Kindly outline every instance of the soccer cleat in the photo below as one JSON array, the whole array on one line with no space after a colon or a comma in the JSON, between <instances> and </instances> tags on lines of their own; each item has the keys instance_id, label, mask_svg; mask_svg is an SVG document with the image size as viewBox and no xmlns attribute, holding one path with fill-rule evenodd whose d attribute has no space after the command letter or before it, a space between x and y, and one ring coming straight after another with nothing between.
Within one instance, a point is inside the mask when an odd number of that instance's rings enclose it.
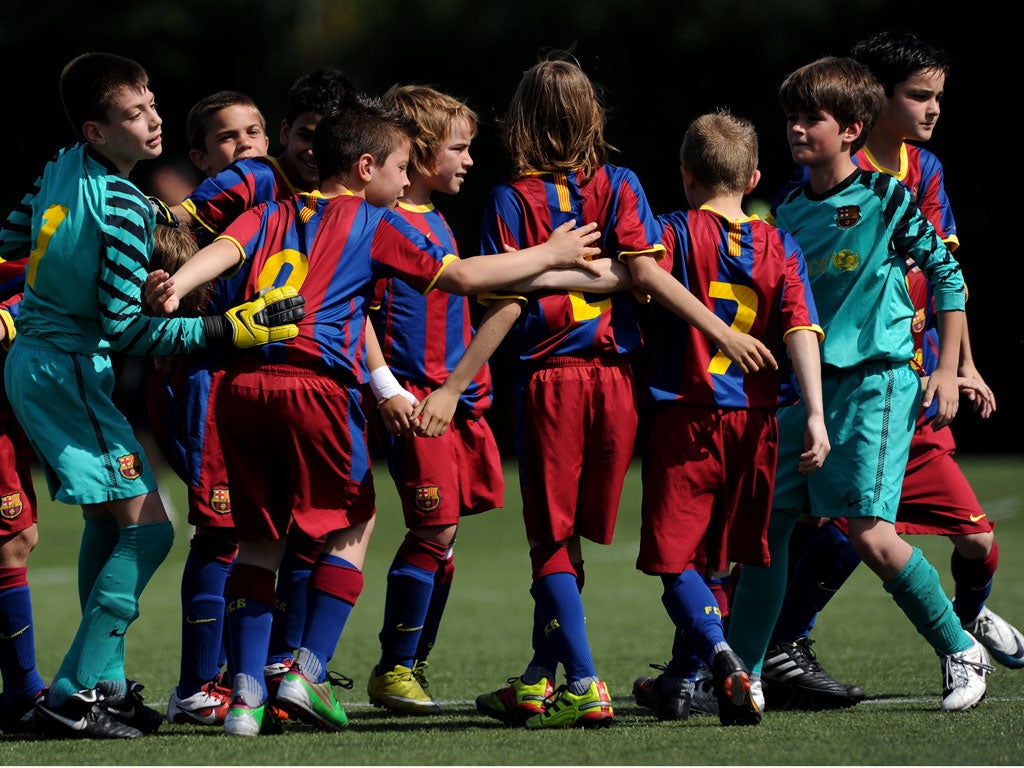
<instances>
[{"instance_id":1,"label":"soccer cleat","mask_svg":"<svg viewBox=\"0 0 1024 768\"><path fill-rule=\"evenodd\" d=\"M729 648L716 653L712 665L712 672L716 697L718 701L719 717L721 725L758 725L761 721L761 712L751 694L751 682L749 673L740 657Z\"/></svg>"},{"instance_id":2,"label":"soccer cleat","mask_svg":"<svg viewBox=\"0 0 1024 768\"><path fill-rule=\"evenodd\" d=\"M306 678L299 664L293 664L281 683L277 695L278 704L296 713L306 722L328 731L338 731L348 725L348 718L332 690L335 685L345 688L352 689L353 683L351 679L336 673L328 672L327 677L323 682L315 683Z\"/></svg>"},{"instance_id":3,"label":"soccer cleat","mask_svg":"<svg viewBox=\"0 0 1024 768\"><path fill-rule=\"evenodd\" d=\"M231 706L232 690L220 686L215 680L202 686L199 691L192 695L184 698L178 697L178 688L172 689L167 708L167 721L176 724L185 724L215 726L223 725L228 711Z\"/></svg>"},{"instance_id":4,"label":"soccer cleat","mask_svg":"<svg viewBox=\"0 0 1024 768\"><path fill-rule=\"evenodd\" d=\"M761 676L750 674L750 694L753 701L759 710L763 713L765 709L765 699Z\"/></svg>"},{"instance_id":5,"label":"soccer cleat","mask_svg":"<svg viewBox=\"0 0 1024 768\"><path fill-rule=\"evenodd\" d=\"M33 731L33 724L35 707L38 702L45 699L48 688L43 688L35 696L31 702L25 702L17 704L11 704L5 692L0 694L0 731L9 734L27 733Z\"/></svg>"},{"instance_id":6,"label":"soccer cleat","mask_svg":"<svg viewBox=\"0 0 1024 768\"><path fill-rule=\"evenodd\" d=\"M719 712L718 703L714 687L714 680L707 666L702 664L693 681L694 685L690 709L690 715L712 716L717 717Z\"/></svg>"},{"instance_id":7,"label":"soccer cleat","mask_svg":"<svg viewBox=\"0 0 1024 768\"><path fill-rule=\"evenodd\" d=\"M100 681L97 685L97 689L102 696L101 706L108 711L111 716L125 725L135 728L145 734L151 734L156 732L164 721L164 715L145 705L141 693L144 688L143 684L130 680L126 680L126 692L121 696L117 697L110 695L112 684L107 681Z\"/></svg>"},{"instance_id":8,"label":"soccer cleat","mask_svg":"<svg viewBox=\"0 0 1024 768\"><path fill-rule=\"evenodd\" d=\"M994 670L989 661L985 648L975 639L971 647L959 653L942 657L943 671L943 688L941 710L948 712L964 712L974 707L985 697L986 689L985 675Z\"/></svg>"},{"instance_id":9,"label":"soccer cleat","mask_svg":"<svg viewBox=\"0 0 1024 768\"><path fill-rule=\"evenodd\" d=\"M289 719L288 711L277 705L277 692L282 680L292 666L292 659L288 658L282 661L268 664L264 667L265 682L268 692L268 710L278 722L283 722Z\"/></svg>"},{"instance_id":10,"label":"soccer cleat","mask_svg":"<svg viewBox=\"0 0 1024 768\"><path fill-rule=\"evenodd\" d=\"M766 697L772 709L785 710L821 710L850 707L862 701L866 695L864 689L857 685L846 685L836 680L824 670L810 646L815 642L805 636L790 642L773 643L767 650L763 664L762 673Z\"/></svg>"},{"instance_id":11,"label":"soccer cleat","mask_svg":"<svg viewBox=\"0 0 1024 768\"><path fill-rule=\"evenodd\" d=\"M587 691L581 695L574 694L565 686L560 686L552 700L547 703L544 712L531 717L525 722L526 729L569 728L575 727L588 728L608 727L613 722L614 716L610 695L604 682L596 681L591 683Z\"/></svg>"},{"instance_id":12,"label":"soccer cleat","mask_svg":"<svg viewBox=\"0 0 1024 768\"><path fill-rule=\"evenodd\" d=\"M490 693L482 694L476 698L476 709L481 713L510 725L523 725L528 718L544 712L546 702L554 696L554 687L548 678L543 678L534 684L525 684L520 677L508 678L508 686Z\"/></svg>"},{"instance_id":13,"label":"soccer cleat","mask_svg":"<svg viewBox=\"0 0 1024 768\"><path fill-rule=\"evenodd\" d=\"M46 738L84 738L107 739L137 738L143 735L142 731L117 720L102 705L102 694L95 689L77 692L59 706L50 705L46 697L39 699L36 704L33 724L36 730Z\"/></svg>"},{"instance_id":14,"label":"soccer cleat","mask_svg":"<svg viewBox=\"0 0 1024 768\"><path fill-rule=\"evenodd\" d=\"M675 677L670 677L664 673L665 667L661 665L651 664L652 668L662 670L662 674L656 677L642 676L635 680L633 686L633 694L636 704L654 711L659 720L664 721L686 720L689 716L694 687L693 681Z\"/></svg>"},{"instance_id":15,"label":"soccer cleat","mask_svg":"<svg viewBox=\"0 0 1024 768\"><path fill-rule=\"evenodd\" d=\"M413 669L397 664L394 668L378 675L376 666L372 669L367 686L370 704L397 712L412 714L441 714L441 707L423 689L420 682Z\"/></svg>"},{"instance_id":16,"label":"soccer cleat","mask_svg":"<svg viewBox=\"0 0 1024 768\"><path fill-rule=\"evenodd\" d=\"M224 730L226 735L235 736L255 737L260 734L266 710L266 703L253 707L246 705L240 695L232 701L224 720Z\"/></svg>"},{"instance_id":17,"label":"soccer cleat","mask_svg":"<svg viewBox=\"0 0 1024 768\"><path fill-rule=\"evenodd\" d=\"M983 607L980 613L972 622L963 625L964 629L971 633L981 645L985 647L992 659L1009 668L1016 669L1024 667L1024 635L1012 625L996 614L987 607Z\"/></svg>"}]
</instances>

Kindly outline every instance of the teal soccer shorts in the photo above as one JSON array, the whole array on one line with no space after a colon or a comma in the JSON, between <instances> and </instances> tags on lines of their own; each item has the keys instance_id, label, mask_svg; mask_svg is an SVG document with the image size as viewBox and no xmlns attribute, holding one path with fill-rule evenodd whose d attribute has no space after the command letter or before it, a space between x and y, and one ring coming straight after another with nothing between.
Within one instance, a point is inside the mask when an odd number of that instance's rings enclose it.
<instances>
[{"instance_id":1,"label":"teal soccer shorts","mask_svg":"<svg viewBox=\"0 0 1024 768\"><path fill-rule=\"evenodd\" d=\"M51 497L63 503L82 505L136 497L156 490L156 483L142 448L136 439L132 427L112 401L114 375L110 358L105 355L83 355L61 351L44 342L18 336L9 352L5 372L8 396L17 417L41 462Z\"/></svg>"},{"instance_id":2,"label":"teal soccer shorts","mask_svg":"<svg viewBox=\"0 0 1024 768\"><path fill-rule=\"evenodd\" d=\"M778 410L780 447L773 508L806 511L817 517L878 517L894 523L899 503L902 485L921 397L921 380L908 364L868 363L853 369L822 368L822 384L826 424L831 450L821 469L806 476L799 474L797 467L803 448L803 436L806 416L802 403Z\"/></svg>"}]
</instances>

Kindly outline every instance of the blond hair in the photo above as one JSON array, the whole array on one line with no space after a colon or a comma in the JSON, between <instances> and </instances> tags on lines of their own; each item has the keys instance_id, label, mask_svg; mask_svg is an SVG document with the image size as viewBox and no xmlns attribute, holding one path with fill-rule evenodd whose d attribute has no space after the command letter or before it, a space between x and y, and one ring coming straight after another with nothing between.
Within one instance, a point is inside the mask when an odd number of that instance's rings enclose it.
<instances>
[{"instance_id":1,"label":"blond hair","mask_svg":"<svg viewBox=\"0 0 1024 768\"><path fill-rule=\"evenodd\" d=\"M471 139L477 135L479 119L476 113L462 101L428 86L420 85L399 85L395 84L383 95L382 100L386 106L398 109L415 122L420 132L411 142L410 162L411 170L420 175L429 175L435 172L437 160L458 121L465 121L469 129Z\"/></svg>"},{"instance_id":2,"label":"blond hair","mask_svg":"<svg viewBox=\"0 0 1024 768\"><path fill-rule=\"evenodd\" d=\"M758 159L758 137L753 124L747 120L734 115L726 109L720 109L715 112L702 115L689 124L679 151L680 164L688 169L702 185L716 192L727 193L742 193L757 169Z\"/></svg>"},{"instance_id":3,"label":"blond hair","mask_svg":"<svg viewBox=\"0 0 1024 768\"><path fill-rule=\"evenodd\" d=\"M580 170L588 178L605 162L608 152L616 149L605 141L606 110L597 89L575 60L566 60L563 54L554 54L524 72L502 123L503 138L510 155L515 175L537 172L564 172Z\"/></svg>"},{"instance_id":4,"label":"blond hair","mask_svg":"<svg viewBox=\"0 0 1024 768\"><path fill-rule=\"evenodd\" d=\"M153 250L150 261L150 269L162 269L172 275L198 252L198 244L190 230L185 226L172 227L161 225L155 226ZM181 299L176 315L193 317L203 315L208 306L212 287L212 282L199 287Z\"/></svg>"}]
</instances>

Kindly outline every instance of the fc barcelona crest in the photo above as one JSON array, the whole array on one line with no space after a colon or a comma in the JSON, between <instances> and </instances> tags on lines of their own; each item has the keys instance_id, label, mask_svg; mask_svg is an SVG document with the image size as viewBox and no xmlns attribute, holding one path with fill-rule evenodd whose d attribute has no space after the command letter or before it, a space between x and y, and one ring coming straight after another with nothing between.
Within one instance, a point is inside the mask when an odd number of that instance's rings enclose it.
<instances>
[{"instance_id":1,"label":"fc barcelona crest","mask_svg":"<svg viewBox=\"0 0 1024 768\"><path fill-rule=\"evenodd\" d=\"M21 493L17 492L0 497L0 515L3 519L12 520L18 518L22 513L24 506Z\"/></svg>"},{"instance_id":2,"label":"fc barcelona crest","mask_svg":"<svg viewBox=\"0 0 1024 768\"><path fill-rule=\"evenodd\" d=\"M210 499L210 503L211 509L219 514L229 514L231 511L231 502L229 489L224 487L211 488Z\"/></svg>"},{"instance_id":3,"label":"fc barcelona crest","mask_svg":"<svg viewBox=\"0 0 1024 768\"><path fill-rule=\"evenodd\" d=\"M415 504L417 509L424 512L429 512L437 509L440 503L440 492L439 487L435 485L429 486L418 486L415 491Z\"/></svg>"},{"instance_id":4,"label":"fc barcelona crest","mask_svg":"<svg viewBox=\"0 0 1024 768\"><path fill-rule=\"evenodd\" d=\"M837 209L837 226L841 229L848 229L856 225L860 219L860 213L859 206L843 206Z\"/></svg>"},{"instance_id":5,"label":"fc barcelona crest","mask_svg":"<svg viewBox=\"0 0 1024 768\"><path fill-rule=\"evenodd\" d=\"M139 478L142 473L142 464L138 452L124 456L118 457L119 471L122 477L129 480L134 480Z\"/></svg>"}]
</instances>

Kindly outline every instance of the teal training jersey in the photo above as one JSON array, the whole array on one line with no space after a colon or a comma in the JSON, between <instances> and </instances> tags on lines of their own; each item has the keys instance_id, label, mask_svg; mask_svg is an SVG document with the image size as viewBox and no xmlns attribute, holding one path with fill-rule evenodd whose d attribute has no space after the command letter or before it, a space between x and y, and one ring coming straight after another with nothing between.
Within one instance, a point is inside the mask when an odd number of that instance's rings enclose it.
<instances>
[{"instance_id":1,"label":"teal training jersey","mask_svg":"<svg viewBox=\"0 0 1024 768\"><path fill-rule=\"evenodd\" d=\"M20 215L31 212L30 236L24 247L32 247L26 274L25 293L15 325L18 335L38 339L66 352L104 355L110 348L134 354L175 354L206 346L202 318L158 318L142 314L142 294L153 241L154 215L146 196L103 157L81 144L61 151L46 166L35 191L20 206Z\"/></svg>"},{"instance_id":2,"label":"teal training jersey","mask_svg":"<svg viewBox=\"0 0 1024 768\"><path fill-rule=\"evenodd\" d=\"M888 174L859 170L823 195L815 195L807 184L796 188L777 204L773 223L795 236L805 256L813 295L825 336L821 347L823 364L847 369L868 361L911 361L915 351L910 325L915 311L906 283L906 257L914 258L935 288L936 310L964 310L964 283L959 265L915 204L907 188Z\"/></svg>"}]
</instances>

